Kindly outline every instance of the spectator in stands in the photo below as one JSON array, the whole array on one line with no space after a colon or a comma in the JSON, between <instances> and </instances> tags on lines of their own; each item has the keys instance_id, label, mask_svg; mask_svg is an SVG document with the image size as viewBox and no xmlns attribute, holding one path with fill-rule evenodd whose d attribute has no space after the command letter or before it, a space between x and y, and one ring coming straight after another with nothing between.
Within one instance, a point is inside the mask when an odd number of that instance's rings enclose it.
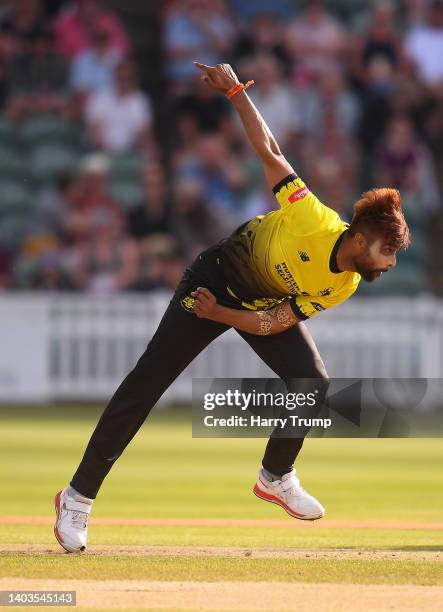
<instances>
[{"instance_id":1,"label":"spectator in stands","mask_svg":"<svg viewBox=\"0 0 443 612\"><path fill-rule=\"evenodd\" d=\"M354 135L359 116L359 105L357 97L346 87L346 83L340 71L331 71L319 77L316 86L301 91L298 95L298 120L304 135L310 138L320 138L325 128L325 123L330 122L330 116L334 115L334 122L338 129L348 137Z\"/></svg>"},{"instance_id":2,"label":"spectator in stands","mask_svg":"<svg viewBox=\"0 0 443 612\"><path fill-rule=\"evenodd\" d=\"M121 212L101 209L93 212L90 219L91 223L91 235L89 240L76 247L76 260L74 264L73 275L79 288L92 292L103 294L120 292L129 289L136 281L138 273L138 252L135 242L126 235L124 218Z\"/></svg>"},{"instance_id":3,"label":"spectator in stands","mask_svg":"<svg viewBox=\"0 0 443 612\"><path fill-rule=\"evenodd\" d=\"M359 153L353 142L338 126L335 119L331 117L329 124L327 123L321 137L313 140L306 144L306 150L303 157L305 165L307 179L319 198L331 208L337 211L344 218L348 218L350 223L350 207L359 194L356 183L359 166Z\"/></svg>"},{"instance_id":4,"label":"spectator in stands","mask_svg":"<svg viewBox=\"0 0 443 612\"><path fill-rule=\"evenodd\" d=\"M376 184L388 184L400 190L402 194L412 196L408 201L415 204L415 210L409 210L409 214L417 219L425 213L435 212L440 206L440 200L434 165L428 149L417 137L411 120L406 116L392 117L388 125L385 137L377 153L375 164L376 168Z\"/></svg>"},{"instance_id":5,"label":"spectator in stands","mask_svg":"<svg viewBox=\"0 0 443 612\"><path fill-rule=\"evenodd\" d=\"M118 153L134 149L138 149L153 156L155 150L151 131L152 117L151 103L148 96L138 88L136 67L132 61L124 61L117 66L115 73L115 88L108 90L95 92L90 98L85 109L85 118L87 130L93 145L110 153Z\"/></svg>"},{"instance_id":6,"label":"spectator in stands","mask_svg":"<svg viewBox=\"0 0 443 612\"><path fill-rule=\"evenodd\" d=\"M167 182L164 169L162 165L156 162L146 164L143 175L144 199L140 206L131 211L128 216L128 231L134 238L139 239L158 233L164 234L170 232L170 219L169 211L167 207Z\"/></svg>"},{"instance_id":7,"label":"spectator in stands","mask_svg":"<svg viewBox=\"0 0 443 612\"><path fill-rule=\"evenodd\" d=\"M350 54L351 72L358 85L364 88L370 79L369 68L382 60L390 65L392 72L402 66L402 52L401 43L394 24L394 6L391 0L379 0L373 7L370 27L366 30L358 33L354 38Z\"/></svg>"},{"instance_id":8,"label":"spectator in stands","mask_svg":"<svg viewBox=\"0 0 443 612\"><path fill-rule=\"evenodd\" d=\"M116 49L112 46L112 35L107 22L100 19L91 25L91 47L78 54L72 61L70 79L71 86L74 90L86 95L99 90L110 89L114 86L114 76L115 70L122 59L122 54L120 50Z\"/></svg>"},{"instance_id":9,"label":"spectator in stands","mask_svg":"<svg viewBox=\"0 0 443 612\"><path fill-rule=\"evenodd\" d=\"M290 22L286 28L285 37L285 46L294 64L294 78L297 85L312 83L320 75L332 70L336 71L343 69L343 60L346 44L346 34L344 28L326 12L322 0L311 0L306 6L301 17Z\"/></svg>"},{"instance_id":10,"label":"spectator in stands","mask_svg":"<svg viewBox=\"0 0 443 612\"><path fill-rule=\"evenodd\" d=\"M76 204L80 194L80 182L78 177L74 174L61 174L54 185L43 192L37 199L33 210L29 218L25 233L27 242L44 237L57 237L63 239L64 233L65 218L68 213Z\"/></svg>"},{"instance_id":11,"label":"spectator in stands","mask_svg":"<svg viewBox=\"0 0 443 612\"><path fill-rule=\"evenodd\" d=\"M204 194L203 187L199 181L194 178L188 177L176 181L174 186L172 224L173 232L179 239L185 250L189 261L193 260L199 253L229 233L232 228L225 217L219 218L209 206Z\"/></svg>"},{"instance_id":12,"label":"spectator in stands","mask_svg":"<svg viewBox=\"0 0 443 612\"><path fill-rule=\"evenodd\" d=\"M284 81L281 66L274 55L259 55L253 62L251 68L255 81L255 86L248 91L251 98L265 120L282 149L289 155L296 147L300 130L300 115L296 102L297 98L291 85Z\"/></svg>"},{"instance_id":13,"label":"spectator in stands","mask_svg":"<svg viewBox=\"0 0 443 612\"><path fill-rule=\"evenodd\" d=\"M240 34L238 38L234 52L234 60L238 61L246 57L261 55L272 55L277 59L286 75L290 75L291 62L286 49L283 43L283 30L281 22L271 13L271 6L264 12L256 14Z\"/></svg>"},{"instance_id":14,"label":"spectator in stands","mask_svg":"<svg viewBox=\"0 0 443 612\"><path fill-rule=\"evenodd\" d=\"M68 103L67 86L68 69L65 59L53 52L53 36L51 31L47 28L33 30L23 42L22 52L15 56L7 66L8 112L15 117L22 117L27 114L38 112L63 112L67 107Z\"/></svg>"},{"instance_id":15,"label":"spectator in stands","mask_svg":"<svg viewBox=\"0 0 443 612\"><path fill-rule=\"evenodd\" d=\"M167 75L171 84L172 92L177 94L187 92L195 77L195 69L192 64L192 60L198 59L202 63L213 65L221 61L229 55L234 41L235 31L226 7L224 0L175 0L169 7L165 15L164 30L164 42L167 61L166 67Z\"/></svg>"},{"instance_id":16,"label":"spectator in stands","mask_svg":"<svg viewBox=\"0 0 443 612\"><path fill-rule=\"evenodd\" d=\"M245 170L238 156L230 150L228 145L222 135L217 133L203 134L198 142L196 151L187 151L185 155L177 155L176 180L193 179L201 183L203 195L214 215L223 220L233 229L243 220L239 200L239 196L244 188L246 181L246 175Z\"/></svg>"},{"instance_id":17,"label":"spectator in stands","mask_svg":"<svg viewBox=\"0 0 443 612\"><path fill-rule=\"evenodd\" d=\"M358 132L360 142L364 151L371 157L374 149L378 144L385 131L387 123L393 113L393 109L399 100L403 106L408 106L412 101L410 97L410 87L405 91L406 83L402 82L402 75L394 71L391 63L382 57L374 58L367 67L366 75L367 79L360 91L360 124Z\"/></svg>"},{"instance_id":18,"label":"spectator in stands","mask_svg":"<svg viewBox=\"0 0 443 612\"><path fill-rule=\"evenodd\" d=\"M10 279L12 259L11 254L5 246L0 243L0 291L8 288L10 284Z\"/></svg>"},{"instance_id":19,"label":"spectator in stands","mask_svg":"<svg viewBox=\"0 0 443 612\"><path fill-rule=\"evenodd\" d=\"M68 201L69 208L64 216L64 224L63 231L69 243L82 243L90 238L94 219L97 211L107 212L111 214L118 214L120 206L108 193L108 174L110 166L110 160L102 154L93 154L85 157L82 161L78 178L78 184L72 197Z\"/></svg>"},{"instance_id":20,"label":"spectator in stands","mask_svg":"<svg viewBox=\"0 0 443 612\"><path fill-rule=\"evenodd\" d=\"M168 234L155 234L141 242L140 249L140 272L137 280L132 287L133 290L140 291L148 291L154 289L165 289L174 290L180 282L186 263L185 255L176 238Z\"/></svg>"},{"instance_id":21,"label":"spectator in stands","mask_svg":"<svg viewBox=\"0 0 443 612\"><path fill-rule=\"evenodd\" d=\"M294 16L294 2L290 0L278 0L278 2L270 2L270 0L231 0L232 8L233 12L236 16L240 17L243 23L247 28L255 18L266 13L275 20L280 19L288 19Z\"/></svg>"},{"instance_id":22,"label":"spectator in stands","mask_svg":"<svg viewBox=\"0 0 443 612\"><path fill-rule=\"evenodd\" d=\"M418 77L422 82L431 87L437 87L443 81L443 0L432 0L429 6L427 16L427 23L423 25L411 29L406 36L405 41L405 51L407 56L413 63L416 69Z\"/></svg>"},{"instance_id":23,"label":"spectator in stands","mask_svg":"<svg viewBox=\"0 0 443 612\"><path fill-rule=\"evenodd\" d=\"M35 31L47 27L44 18L44 13L41 0L13 0L9 5L5 13L1 18L0 26L2 30L10 32L14 37L18 45L18 49L20 49L22 42L28 40L29 36Z\"/></svg>"},{"instance_id":24,"label":"spectator in stands","mask_svg":"<svg viewBox=\"0 0 443 612\"><path fill-rule=\"evenodd\" d=\"M104 7L101 0L74 0L59 14L54 23L54 28L56 35L57 48L59 52L71 58L88 49L92 46L91 36L94 29L94 24L98 22L107 29L111 40L110 47L122 56L127 55L129 48L129 42L123 25L113 12Z\"/></svg>"},{"instance_id":25,"label":"spectator in stands","mask_svg":"<svg viewBox=\"0 0 443 612\"><path fill-rule=\"evenodd\" d=\"M198 139L199 134L213 132L222 132L228 140L235 129L233 123L231 103L224 97L219 95L208 87L197 77L195 77L194 86L188 94L175 98L174 111L174 116L177 122L178 132L177 136L181 145L193 143Z\"/></svg>"}]
</instances>

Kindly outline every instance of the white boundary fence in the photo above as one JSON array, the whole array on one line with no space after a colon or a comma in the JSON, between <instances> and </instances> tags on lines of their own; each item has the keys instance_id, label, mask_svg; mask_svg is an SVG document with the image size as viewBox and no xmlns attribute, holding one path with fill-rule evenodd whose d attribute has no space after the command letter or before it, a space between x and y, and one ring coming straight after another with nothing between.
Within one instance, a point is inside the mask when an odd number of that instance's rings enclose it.
<instances>
[{"instance_id":1,"label":"white boundary fence","mask_svg":"<svg viewBox=\"0 0 443 612\"><path fill-rule=\"evenodd\" d=\"M0 298L1 327L0 334L0 401L91 400L105 400L110 397L123 378L135 364L153 334L170 298L170 294L161 292L147 295L125 295L106 297L65 294L44 295L26 294L6 294ZM363 299L355 298L337 308L321 314L307 325L316 341L330 375L335 377L432 378L443 377L443 301L425 296L418 298ZM163 397L163 401L190 401L192 377L252 377L275 376L232 329L213 342L185 371Z\"/></svg>"}]
</instances>

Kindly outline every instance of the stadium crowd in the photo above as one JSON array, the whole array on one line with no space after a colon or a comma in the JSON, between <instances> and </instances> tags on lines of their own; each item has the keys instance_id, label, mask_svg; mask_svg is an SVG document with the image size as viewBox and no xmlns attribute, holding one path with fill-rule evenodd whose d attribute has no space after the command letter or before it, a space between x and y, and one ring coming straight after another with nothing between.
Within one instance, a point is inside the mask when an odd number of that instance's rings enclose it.
<instances>
[{"instance_id":1,"label":"stadium crowd","mask_svg":"<svg viewBox=\"0 0 443 612\"><path fill-rule=\"evenodd\" d=\"M272 192L266 187L259 160L249 146L227 99L215 94L200 81L191 61L213 64L223 61L232 63L242 80L256 80L249 92L287 156L315 194L348 221L359 193L373 186L389 185L400 189L412 235L412 246L400 256L398 269L369 290L373 292L412 294L428 290L443 296L443 209L442 205L443 133L443 0L359 1L345 13L336 9L347 2L284 0L171 0L158 3L163 31L146 28L158 41L163 62L137 62L130 23L123 22L118 0L110 4L99 0L3 0L0 7L0 288L87 291L106 293L176 287L184 266L202 249L221 238L247 219L276 207ZM157 97L140 86L146 71L158 73L163 90Z\"/></svg>"}]
</instances>

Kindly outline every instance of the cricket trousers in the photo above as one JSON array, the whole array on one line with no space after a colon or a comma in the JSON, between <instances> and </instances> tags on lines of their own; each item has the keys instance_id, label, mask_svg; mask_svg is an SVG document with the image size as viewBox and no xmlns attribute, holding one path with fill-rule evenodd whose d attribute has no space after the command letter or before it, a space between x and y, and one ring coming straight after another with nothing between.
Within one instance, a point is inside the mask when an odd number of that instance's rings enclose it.
<instances>
[{"instance_id":1,"label":"cricket trousers","mask_svg":"<svg viewBox=\"0 0 443 612\"><path fill-rule=\"evenodd\" d=\"M70 483L82 495L95 499L103 481L116 461L141 427L153 407L168 387L205 347L230 327L205 319L199 319L192 311L192 300L190 293L200 286L208 287L216 296L219 302L230 305L220 260L221 254L217 244L200 255L191 267L187 269L154 335L134 368L123 381L107 405L90 439L81 462ZM283 380L301 378L308 379L317 378L327 385L327 375L324 365L313 340L305 325L301 323L279 334L268 336L258 336L236 330L264 362ZM286 438L270 435L261 464L274 475L282 475L290 470L303 444L303 438Z\"/></svg>"}]
</instances>

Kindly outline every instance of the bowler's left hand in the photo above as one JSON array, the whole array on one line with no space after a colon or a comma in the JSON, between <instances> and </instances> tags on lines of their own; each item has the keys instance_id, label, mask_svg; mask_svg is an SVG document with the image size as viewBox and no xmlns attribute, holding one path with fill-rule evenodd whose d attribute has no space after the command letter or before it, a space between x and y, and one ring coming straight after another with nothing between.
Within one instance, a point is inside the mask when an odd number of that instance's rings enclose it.
<instances>
[{"instance_id":1,"label":"bowler's left hand","mask_svg":"<svg viewBox=\"0 0 443 612\"><path fill-rule=\"evenodd\" d=\"M202 318L206 318L210 319L214 317L216 306L216 299L209 289L201 287L198 287L196 291L192 292L191 294L195 299L193 310L197 317Z\"/></svg>"}]
</instances>

